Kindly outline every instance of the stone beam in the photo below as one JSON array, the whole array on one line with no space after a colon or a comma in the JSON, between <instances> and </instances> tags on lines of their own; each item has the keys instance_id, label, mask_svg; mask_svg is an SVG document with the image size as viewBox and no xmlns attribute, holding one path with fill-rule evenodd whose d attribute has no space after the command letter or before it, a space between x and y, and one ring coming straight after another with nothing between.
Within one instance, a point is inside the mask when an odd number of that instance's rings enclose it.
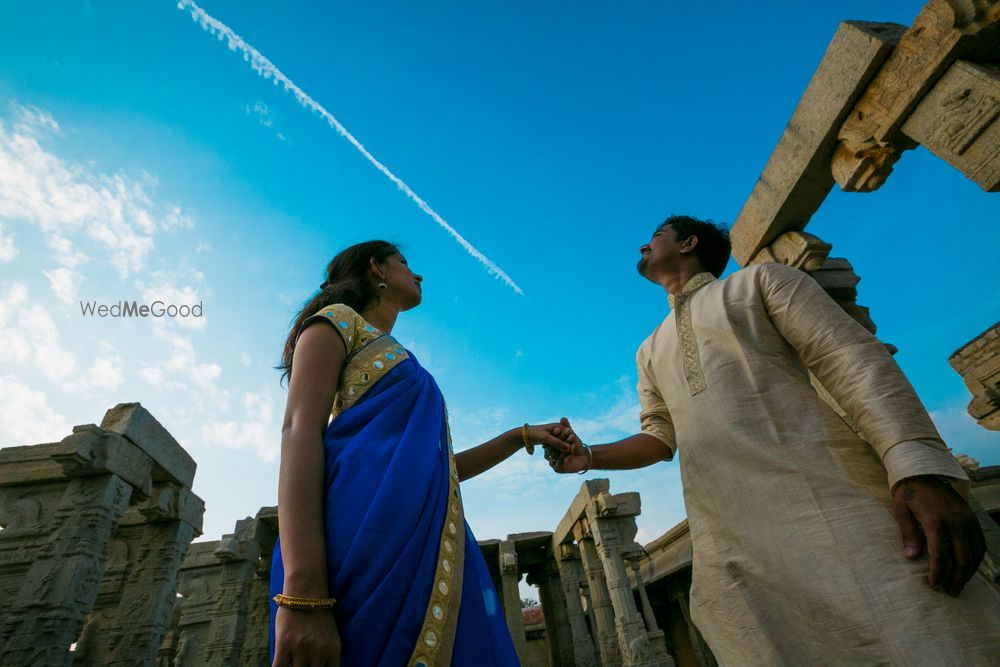
<instances>
[{"instance_id":1,"label":"stone beam","mask_svg":"<svg viewBox=\"0 0 1000 667\"><path fill-rule=\"evenodd\" d=\"M580 490L560 522L552 536L553 553L557 551L558 545L574 541L573 528L578 520L586 515L586 508L592 497L601 492L607 492L609 488L609 481L606 477L597 479L587 480L582 484Z\"/></svg>"},{"instance_id":2,"label":"stone beam","mask_svg":"<svg viewBox=\"0 0 1000 667\"><path fill-rule=\"evenodd\" d=\"M902 128L905 134L957 169L987 192L1000 192L1000 66L958 61L951 67L911 114Z\"/></svg>"},{"instance_id":3,"label":"stone beam","mask_svg":"<svg viewBox=\"0 0 1000 667\"><path fill-rule=\"evenodd\" d=\"M900 129L925 95L958 58L991 60L1000 48L1000 0L929 0L852 110L838 133L839 142L831 162L833 176L844 191L869 192L880 187L903 151L917 145Z\"/></svg>"},{"instance_id":4,"label":"stone beam","mask_svg":"<svg viewBox=\"0 0 1000 667\"><path fill-rule=\"evenodd\" d=\"M193 482L196 466L195 461L177 442L169 432L139 403L121 403L107 411L102 421L101 428L122 435L150 457L157 465L154 469L152 478L154 482L169 481L190 488Z\"/></svg>"},{"instance_id":5,"label":"stone beam","mask_svg":"<svg viewBox=\"0 0 1000 667\"><path fill-rule=\"evenodd\" d=\"M731 236L734 257L740 265L746 265L758 251L784 232L802 230L833 187L834 181L829 165L837 142L837 134L852 108L888 57L905 29L897 24L885 23L844 22L840 25L748 199L732 227Z\"/></svg>"},{"instance_id":6,"label":"stone beam","mask_svg":"<svg viewBox=\"0 0 1000 667\"><path fill-rule=\"evenodd\" d=\"M968 406L968 411L983 427L993 430L1000 430L1000 322L998 322L951 355L949 362L954 369L962 378L973 397Z\"/></svg>"}]
</instances>

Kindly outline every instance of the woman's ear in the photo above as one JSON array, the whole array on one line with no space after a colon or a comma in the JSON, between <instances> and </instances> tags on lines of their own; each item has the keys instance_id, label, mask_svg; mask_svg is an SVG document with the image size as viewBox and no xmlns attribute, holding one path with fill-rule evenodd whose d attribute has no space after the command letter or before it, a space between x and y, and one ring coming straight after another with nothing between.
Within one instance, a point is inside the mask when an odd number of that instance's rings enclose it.
<instances>
[{"instance_id":1,"label":"woman's ear","mask_svg":"<svg viewBox=\"0 0 1000 667\"><path fill-rule=\"evenodd\" d=\"M377 279L382 280L385 278L383 269L379 265L375 258L373 256L370 260L370 267L373 273Z\"/></svg>"}]
</instances>

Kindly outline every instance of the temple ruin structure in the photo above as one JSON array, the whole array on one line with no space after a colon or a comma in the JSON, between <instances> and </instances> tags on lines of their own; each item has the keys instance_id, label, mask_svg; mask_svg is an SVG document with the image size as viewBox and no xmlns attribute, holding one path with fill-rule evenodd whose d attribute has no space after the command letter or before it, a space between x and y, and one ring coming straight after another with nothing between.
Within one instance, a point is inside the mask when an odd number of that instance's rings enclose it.
<instances>
[{"instance_id":1,"label":"temple ruin structure","mask_svg":"<svg viewBox=\"0 0 1000 667\"><path fill-rule=\"evenodd\" d=\"M99 425L80 425L59 442L0 448L0 665L266 665L268 653L268 585L271 555L279 532L276 508L262 508L219 540L191 543L200 532L204 504L191 490L196 464L163 426L137 403L112 407ZM734 257L741 266L774 260L810 273L847 312L874 334L876 327L868 308L857 303L858 278L847 258L831 257L832 244L804 230L835 184L848 193L879 189L905 152L921 144L988 192L1000 192L1000 0L929 0L911 26L851 21L840 25L731 230ZM641 503L637 493L612 492L608 479L587 479L553 532L520 533L481 542L520 658L525 665L712 667L716 661L689 618L692 544L686 520L643 547L635 542ZM968 410L984 428L1000 430L1000 324L982 323L986 330L949 359L973 395ZM972 503L987 536L988 555L980 569L996 583L1000 582L1000 466L984 467L960 456L972 480ZM526 624L517 587L523 577L538 587L541 607Z\"/></svg>"}]
</instances>

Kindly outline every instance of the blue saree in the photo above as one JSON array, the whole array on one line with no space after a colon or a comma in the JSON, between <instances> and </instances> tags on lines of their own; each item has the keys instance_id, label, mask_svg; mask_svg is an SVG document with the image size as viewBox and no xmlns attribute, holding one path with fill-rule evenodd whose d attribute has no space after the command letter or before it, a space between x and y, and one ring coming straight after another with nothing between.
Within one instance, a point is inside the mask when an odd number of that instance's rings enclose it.
<instances>
[{"instance_id":1,"label":"blue saree","mask_svg":"<svg viewBox=\"0 0 1000 667\"><path fill-rule=\"evenodd\" d=\"M480 549L465 521L443 398L432 376L390 336L381 334L347 306L339 304L321 310L314 318L327 318L343 337L348 353L333 407L335 417L324 432L325 470L324 522L330 594L338 600L334 613L342 644L342 666L451 665L477 667L519 665L499 599ZM282 591L284 575L279 538L273 554L270 587L272 596ZM270 602L270 642L273 661L276 603Z\"/></svg>"}]
</instances>

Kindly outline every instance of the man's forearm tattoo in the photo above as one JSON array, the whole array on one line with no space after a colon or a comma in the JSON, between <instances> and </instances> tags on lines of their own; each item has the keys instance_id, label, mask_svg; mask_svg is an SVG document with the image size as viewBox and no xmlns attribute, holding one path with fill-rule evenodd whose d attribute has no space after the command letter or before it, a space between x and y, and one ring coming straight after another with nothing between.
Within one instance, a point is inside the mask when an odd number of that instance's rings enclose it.
<instances>
[{"instance_id":1,"label":"man's forearm tattoo","mask_svg":"<svg viewBox=\"0 0 1000 667\"><path fill-rule=\"evenodd\" d=\"M915 496L915 489L909 484L904 484L902 489L902 493L904 500L909 501L913 500Z\"/></svg>"}]
</instances>

